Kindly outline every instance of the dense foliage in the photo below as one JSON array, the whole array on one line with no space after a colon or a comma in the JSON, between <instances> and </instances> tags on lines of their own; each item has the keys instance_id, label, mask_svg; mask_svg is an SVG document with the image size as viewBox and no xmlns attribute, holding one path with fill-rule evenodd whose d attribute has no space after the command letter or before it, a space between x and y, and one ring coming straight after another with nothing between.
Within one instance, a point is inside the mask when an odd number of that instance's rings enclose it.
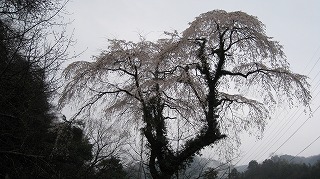
<instances>
[{"instance_id":1,"label":"dense foliage","mask_svg":"<svg viewBox=\"0 0 320 179\"><path fill-rule=\"evenodd\" d=\"M54 28L55 24L54 19L64 6L65 1L27 0L1 0L0 3L0 178L96 178L101 175L110 166L104 166L103 170L95 166L89 165L93 155L92 147L81 126L68 122L62 117L57 116L52 105L49 101L53 94L56 83L55 73L59 70L59 66L67 55L66 50L69 44L63 33L58 35L56 32L49 32L48 29ZM120 161L112 158L105 158L104 162L98 162L99 167L111 160L112 164L118 167L116 171L109 169L109 173L116 172L122 172L122 179L125 175ZM49 41L49 35L53 33L57 35L53 42Z\"/></svg>"},{"instance_id":2,"label":"dense foliage","mask_svg":"<svg viewBox=\"0 0 320 179\"><path fill-rule=\"evenodd\" d=\"M255 161L251 161L248 166L248 170L242 173L237 172L235 169L231 171L230 178L235 179L316 179L320 178L320 161L319 161L314 165L307 165L303 163L304 164L291 163L287 161L281 160L266 159L265 161L264 161L260 164Z\"/></svg>"},{"instance_id":3,"label":"dense foliage","mask_svg":"<svg viewBox=\"0 0 320 179\"><path fill-rule=\"evenodd\" d=\"M51 107L48 100L50 94L47 89L44 73L42 69L33 65L17 53L9 66L9 59L6 55L8 52L8 44L4 43L2 38L1 45L0 90L0 178L7 176L14 178L95 178L106 175L108 173L118 174L119 176L114 178L124 178L125 174L122 168L120 161L112 158L110 160L112 166L107 166L108 158L101 162L97 163L98 168L90 167L89 163L92 158L92 146L89 142L88 138L84 136L82 129L60 120L51 113ZM113 165L117 166L117 170L114 170Z\"/></svg>"}]
</instances>

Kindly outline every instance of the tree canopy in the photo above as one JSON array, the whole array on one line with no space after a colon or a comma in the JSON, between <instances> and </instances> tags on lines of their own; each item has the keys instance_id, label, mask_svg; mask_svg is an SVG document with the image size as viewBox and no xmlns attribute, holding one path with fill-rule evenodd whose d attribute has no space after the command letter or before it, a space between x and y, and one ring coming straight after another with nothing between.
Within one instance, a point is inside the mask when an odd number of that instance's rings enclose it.
<instances>
[{"instance_id":1,"label":"tree canopy","mask_svg":"<svg viewBox=\"0 0 320 179\"><path fill-rule=\"evenodd\" d=\"M184 167L200 150L217 142L228 136L237 136L238 132L251 128L263 129L274 108L286 101L288 105L293 105L296 101L307 107L311 98L307 81L305 76L291 72L281 45L266 35L264 24L255 17L240 11L234 12L228 12L221 10L214 10L202 14L189 24L188 28L181 33L175 32L166 32L167 38L153 42L143 39L137 42L114 39L109 41L110 46L92 61L78 61L71 64L64 70L67 83L60 100L60 106L64 106L72 100L79 104L79 110L72 119L80 119L99 110L123 124L134 124L141 130L142 134L147 140L147 147L148 165L153 178L169 178L176 172Z\"/></svg>"},{"instance_id":2,"label":"tree canopy","mask_svg":"<svg viewBox=\"0 0 320 179\"><path fill-rule=\"evenodd\" d=\"M236 175L232 175L231 178L236 179L254 178L265 179L269 178L278 179L300 178L302 179L319 178L320 174L319 170L320 165L319 161L313 165L308 165L300 163L291 163L287 161L283 160L275 160L271 159L267 159L265 160L260 164L255 161L250 161L248 168L249 169L242 173L237 172L235 168L234 174ZM252 164L255 164L253 168ZM250 166L251 163L251 167Z\"/></svg>"}]
</instances>

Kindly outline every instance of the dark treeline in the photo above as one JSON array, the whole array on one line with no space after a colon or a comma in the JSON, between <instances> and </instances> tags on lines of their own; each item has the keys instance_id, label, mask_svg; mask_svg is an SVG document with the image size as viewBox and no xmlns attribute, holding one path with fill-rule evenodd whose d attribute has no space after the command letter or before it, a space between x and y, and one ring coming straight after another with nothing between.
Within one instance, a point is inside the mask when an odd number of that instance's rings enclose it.
<instances>
[{"instance_id":1,"label":"dark treeline","mask_svg":"<svg viewBox=\"0 0 320 179\"><path fill-rule=\"evenodd\" d=\"M10 45L12 45L6 36L3 23L0 23L1 32L0 51L1 64L0 67L0 113L0 178L8 177L11 178L111 178L125 178L125 173L119 159L112 157L107 158L93 165L90 162L93 156L92 151L92 146L80 126L65 122L52 114L52 107L48 101L51 94L48 90L48 85L44 79L44 69L39 66L33 64L21 55L11 51ZM15 55L8 57L14 53Z\"/></svg>"},{"instance_id":2,"label":"dark treeline","mask_svg":"<svg viewBox=\"0 0 320 179\"><path fill-rule=\"evenodd\" d=\"M50 100L56 88L56 79L54 75L59 69L59 65L67 55L66 48L70 45L63 33L57 35L51 45L47 39L50 34L47 27L55 28L53 20L65 5L63 1L57 0L53 1L37 0L0 0L0 7L0 178L107 178L124 178L124 172L119 159L111 156L92 165L90 162L93 156L92 147L81 126L66 122L54 112L54 106L51 105Z\"/></svg>"},{"instance_id":3,"label":"dark treeline","mask_svg":"<svg viewBox=\"0 0 320 179\"><path fill-rule=\"evenodd\" d=\"M236 179L316 179L320 178L320 161L313 165L302 163L292 163L286 160L282 160L278 157L272 157L271 159L267 159L260 164L254 160L249 162L248 167L246 171L242 173L238 172L235 168L231 170L230 175L229 173L229 178Z\"/></svg>"}]
</instances>

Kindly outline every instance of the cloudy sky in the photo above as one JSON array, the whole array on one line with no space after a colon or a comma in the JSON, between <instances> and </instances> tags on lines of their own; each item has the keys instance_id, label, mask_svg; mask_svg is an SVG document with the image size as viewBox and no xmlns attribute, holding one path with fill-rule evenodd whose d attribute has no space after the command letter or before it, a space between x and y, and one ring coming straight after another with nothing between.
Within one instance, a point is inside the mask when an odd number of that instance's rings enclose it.
<instances>
[{"instance_id":1,"label":"cloudy sky","mask_svg":"<svg viewBox=\"0 0 320 179\"><path fill-rule=\"evenodd\" d=\"M90 60L92 56L97 55L107 47L107 39L111 39L115 38L135 41L139 39L139 35L143 36L148 40L154 40L163 37L163 31L170 31L174 30L183 31L194 18L200 14L216 9L222 9L228 11L236 11L240 10L249 14L256 16L266 25L267 35L273 37L283 45L288 60L291 65L292 71L307 75L311 84L311 89L313 97L311 118L308 114L303 113L303 108L298 107L288 111L284 111L281 115L275 115L267 127L262 139L258 140L254 137L243 136L242 145L240 149L241 153L241 161L237 164L247 164L250 160L255 159L261 161L265 159L272 154L285 154L307 156L320 154L320 139L316 140L320 135L320 109L318 110L320 103L320 79L319 75L320 69L320 1L316 0L271 0L267 1L257 0L229 0L227 1L215 0L98 0L71 0L66 8L70 14L67 18L74 21L69 27L70 32L74 29L74 37L77 42L74 49L77 53L85 51L77 60Z\"/></svg>"}]
</instances>

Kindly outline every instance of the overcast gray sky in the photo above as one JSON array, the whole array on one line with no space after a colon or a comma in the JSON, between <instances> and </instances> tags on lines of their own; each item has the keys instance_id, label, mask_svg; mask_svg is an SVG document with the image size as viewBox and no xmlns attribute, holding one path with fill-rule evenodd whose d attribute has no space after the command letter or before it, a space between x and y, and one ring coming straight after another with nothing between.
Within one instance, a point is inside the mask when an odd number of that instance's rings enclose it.
<instances>
[{"instance_id":1,"label":"overcast gray sky","mask_svg":"<svg viewBox=\"0 0 320 179\"><path fill-rule=\"evenodd\" d=\"M285 112L280 116L275 115L269 123L262 139L258 140L254 137L243 137L241 149L241 160L238 164L247 164L250 160L255 159L262 161L274 152L277 154L285 154L296 155L315 140L316 141L306 149L299 155L306 156L320 154L320 139L316 139L320 134L320 109L317 110L320 104L320 79L319 75L320 69L320 1L316 0L271 0L267 1L257 0L231 0L227 1L215 0L95 0L71 0L68 5L67 9L71 15L67 17L74 21L69 28L70 30L74 29L74 37L77 43L74 49L77 53L86 50L77 60L90 60L91 56L98 55L101 51L107 47L107 38L114 38L137 41L140 35L144 36L148 40L154 40L163 37L163 31L170 31L174 30L183 31L194 18L200 14L216 9L222 9L228 11L236 11L240 10L249 14L256 16L266 25L267 35L273 37L283 45L286 55L291 66L292 71L303 74L308 75L312 93L314 97L312 104L313 117L310 118L302 112L303 108L296 108Z\"/></svg>"}]
</instances>

